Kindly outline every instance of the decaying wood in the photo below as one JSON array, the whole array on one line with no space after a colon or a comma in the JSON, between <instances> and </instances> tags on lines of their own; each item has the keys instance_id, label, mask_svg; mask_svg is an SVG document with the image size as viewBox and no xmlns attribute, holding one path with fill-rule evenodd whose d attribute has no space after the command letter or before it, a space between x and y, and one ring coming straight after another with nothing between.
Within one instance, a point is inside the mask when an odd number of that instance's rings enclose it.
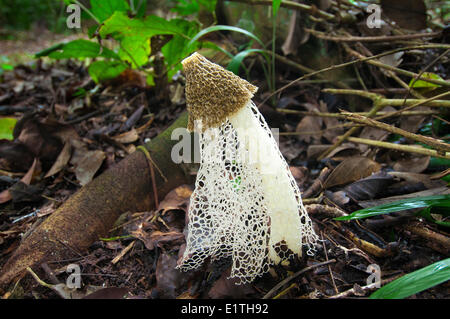
<instances>
[{"instance_id":1,"label":"decaying wood","mask_svg":"<svg viewBox=\"0 0 450 319\"><path fill-rule=\"evenodd\" d=\"M151 209L154 203L153 191L148 160L143 152L136 151L82 188L43 222L27 237L23 241L4 266L0 273L0 290L12 281L23 276L27 268L46 261L55 261L70 258L85 251L90 245L100 237L105 236L119 215L128 211L142 211ZM174 124L145 146L158 169L155 169L155 180L159 198L165 196L169 191L178 186L190 182L181 165L175 164L171 159L171 148L179 141L171 141L172 130L179 127L186 127L188 113L184 113ZM160 173L167 177L167 181L162 177Z\"/></svg>"}]
</instances>

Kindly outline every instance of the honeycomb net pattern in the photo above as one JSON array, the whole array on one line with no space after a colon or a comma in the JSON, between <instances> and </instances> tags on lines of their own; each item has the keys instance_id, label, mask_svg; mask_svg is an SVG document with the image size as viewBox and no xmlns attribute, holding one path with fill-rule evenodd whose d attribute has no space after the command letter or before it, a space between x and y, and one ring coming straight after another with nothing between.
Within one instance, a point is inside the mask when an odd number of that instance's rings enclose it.
<instances>
[{"instance_id":1,"label":"honeycomb net pattern","mask_svg":"<svg viewBox=\"0 0 450 319\"><path fill-rule=\"evenodd\" d=\"M264 192L262 176L256 165L244 160L247 151L239 141L237 129L232 125L231 120L226 120L220 127L206 129L200 136L200 147L201 161L190 203L188 214L189 219L186 250L177 268L185 271L197 268L209 257L214 260L232 256L232 268L230 276L238 278L238 283L248 283L268 271L271 264L290 257L293 253L284 242L271 243L270 230L271 218ZM297 202L299 227L295 232L295 239L301 245L308 245L308 254L312 254L317 237L313 230L311 221L302 203L299 189L289 169L266 122L254 104L250 102L245 107L251 109L252 114L270 139L272 145L284 164L283 173L287 174ZM277 258L271 258L269 253L271 249L278 254Z\"/></svg>"}]
</instances>

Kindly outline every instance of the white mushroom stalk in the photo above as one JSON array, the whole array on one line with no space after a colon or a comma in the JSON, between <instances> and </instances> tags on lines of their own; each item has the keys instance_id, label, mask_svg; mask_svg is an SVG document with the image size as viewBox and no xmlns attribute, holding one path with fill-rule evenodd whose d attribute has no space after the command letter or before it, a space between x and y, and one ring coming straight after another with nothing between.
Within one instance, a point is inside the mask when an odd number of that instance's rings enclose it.
<instances>
[{"instance_id":1,"label":"white mushroom stalk","mask_svg":"<svg viewBox=\"0 0 450 319\"><path fill-rule=\"evenodd\" d=\"M265 120L251 100L257 88L234 74L209 61L196 52L182 62L186 76L186 97L189 114L188 129L196 131L200 134L200 151L201 161L188 213L189 220L186 249L178 267L183 270L195 269L202 264L206 258L216 259L232 256L232 268L230 277L237 277L240 283L249 282L268 271L270 265L288 258L293 254L302 255L302 245L307 245L308 253L312 255L317 237L313 229L311 221L302 203L300 191L291 173Z\"/></svg>"}]
</instances>

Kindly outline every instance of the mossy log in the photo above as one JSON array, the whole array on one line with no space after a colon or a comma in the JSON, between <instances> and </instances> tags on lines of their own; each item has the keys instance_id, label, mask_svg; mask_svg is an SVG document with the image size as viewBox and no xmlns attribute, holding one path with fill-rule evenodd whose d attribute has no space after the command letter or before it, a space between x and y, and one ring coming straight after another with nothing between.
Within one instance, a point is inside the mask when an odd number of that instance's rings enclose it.
<instances>
[{"instance_id":1,"label":"mossy log","mask_svg":"<svg viewBox=\"0 0 450 319\"><path fill-rule=\"evenodd\" d=\"M28 237L24 238L19 246L6 263L0 273L0 289L4 288L14 280L23 276L27 267L31 267L46 261L56 261L71 258L86 251L89 246L101 237L106 235L120 214L129 211L143 211L151 209L154 205L154 197L150 166L146 155L141 151L136 151L103 173L78 191L34 230ZM155 181L158 197L161 198L174 188L182 184L189 183L189 178L181 166L174 163L171 158L172 147L179 141L172 141L171 136L173 129L187 126L187 113L183 113L171 126L154 139L145 145L153 162L159 168L154 170ZM168 179L162 178L161 173Z\"/></svg>"}]
</instances>

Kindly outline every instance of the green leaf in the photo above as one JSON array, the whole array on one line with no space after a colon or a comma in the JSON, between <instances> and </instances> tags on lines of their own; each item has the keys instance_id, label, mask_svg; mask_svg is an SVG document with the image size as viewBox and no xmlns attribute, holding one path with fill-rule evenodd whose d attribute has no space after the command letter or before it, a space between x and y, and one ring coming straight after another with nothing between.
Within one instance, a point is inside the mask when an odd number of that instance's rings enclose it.
<instances>
[{"instance_id":1,"label":"green leaf","mask_svg":"<svg viewBox=\"0 0 450 319\"><path fill-rule=\"evenodd\" d=\"M17 122L17 119L13 118L0 118L0 139L14 140L13 134L14 128Z\"/></svg>"},{"instance_id":2,"label":"green leaf","mask_svg":"<svg viewBox=\"0 0 450 319\"><path fill-rule=\"evenodd\" d=\"M121 12L126 13L130 9L127 0L91 0L91 11L97 18L101 22L103 22L116 12Z\"/></svg>"},{"instance_id":3,"label":"green leaf","mask_svg":"<svg viewBox=\"0 0 450 319\"><path fill-rule=\"evenodd\" d=\"M180 26L181 21L188 23L193 23L179 19L174 19L169 21L154 15L147 16L144 20L140 19L132 19L122 12L115 12L111 17L104 22L104 24L100 29L99 34L104 38L108 35L120 34L119 38L123 37L136 36L150 38L155 35L174 34L183 35L183 30Z\"/></svg>"},{"instance_id":4,"label":"green leaf","mask_svg":"<svg viewBox=\"0 0 450 319\"><path fill-rule=\"evenodd\" d=\"M190 15L199 12L199 5L197 1L189 0L177 0L177 5L173 8L170 10L184 16Z\"/></svg>"},{"instance_id":5,"label":"green leaf","mask_svg":"<svg viewBox=\"0 0 450 319\"><path fill-rule=\"evenodd\" d=\"M261 53L265 55L265 51L261 49L248 49L238 53L238 54L234 56L228 65L227 69L232 72L238 75L239 69L243 61L249 54L254 53Z\"/></svg>"},{"instance_id":6,"label":"green leaf","mask_svg":"<svg viewBox=\"0 0 450 319\"><path fill-rule=\"evenodd\" d=\"M433 215L437 217L437 215L441 215L446 217L450 216L450 209L446 206L433 205L431 206L426 208L417 213L418 214L415 215L424 217L425 219L429 221L445 227L450 227L450 222L446 222L441 220L437 220Z\"/></svg>"},{"instance_id":7,"label":"green leaf","mask_svg":"<svg viewBox=\"0 0 450 319\"><path fill-rule=\"evenodd\" d=\"M109 49L104 47L101 47L98 43L82 39L78 39L67 43L61 43L38 53L34 56L38 57L47 56L56 59L79 58L88 58L103 57L108 58L119 59L119 57L116 53Z\"/></svg>"},{"instance_id":8,"label":"green leaf","mask_svg":"<svg viewBox=\"0 0 450 319\"><path fill-rule=\"evenodd\" d=\"M161 50L164 56L168 69L167 78L168 76L169 81L177 71L181 69L181 61L191 53L200 47L198 42L197 42L190 46L188 45L189 39L193 36L198 32L199 28L198 24L184 20L177 19L172 21L184 36L174 35L173 37Z\"/></svg>"},{"instance_id":9,"label":"green leaf","mask_svg":"<svg viewBox=\"0 0 450 319\"><path fill-rule=\"evenodd\" d=\"M122 73L128 67L124 63L117 61L106 60L104 61L95 61L89 66L88 71L93 80L97 83L106 80L112 79L116 77Z\"/></svg>"},{"instance_id":10,"label":"green leaf","mask_svg":"<svg viewBox=\"0 0 450 319\"><path fill-rule=\"evenodd\" d=\"M440 85L428 82L421 80L413 81L416 79L412 78L409 84L409 87L416 88L431 88L440 87ZM428 72L424 72L421 76L420 78L432 79L439 80L443 80L440 76L434 73Z\"/></svg>"},{"instance_id":11,"label":"green leaf","mask_svg":"<svg viewBox=\"0 0 450 319\"><path fill-rule=\"evenodd\" d=\"M127 61L135 68L139 67L143 65L148 62L148 58L150 54L150 39L148 38L137 36L132 36L130 37L126 37L121 40L121 47L118 54L122 60Z\"/></svg>"},{"instance_id":12,"label":"green leaf","mask_svg":"<svg viewBox=\"0 0 450 319\"><path fill-rule=\"evenodd\" d=\"M450 258L449 258L430 265L406 275L391 282L377 290L369 297L372 299L402 299L440 284L449 280L450 278Z\"/></svg>"},{"instance_id":13,"label":"green leaf","mask_svg":"<svg viewBox=\"0 0 450 319\"><path fill-rule=\"evenodd\" d=\"M418 208L428 207L433 206L446 207L450 207L450 195L437 195L433 196L413 198L410 198L378 206L367 208L354 212L347 216L342 216L333 219L342 221L347 220L352 220L365 218L409 209Z\"/></svg>"},{"instance_id":14,"label":"green leaf","mask_svg":"<svg viewBox=\"0 0 450 319\"><path fill-rule=\"evenodd\" d=\"M202 30L193 37L188 44L189 46L199 39L203 36L209 33L219 31L232 31L244 34L258 42L262 47L265 47L264 44L257 36L250 32L246 30L236 27L224 25L215 25L217 26L212 26L204 29Z\"/></svg>"},{"instance_id":15,"label":"green leaf","mask_svg":"<svg viewBox=\"0 0 450 319\"><path fill-rule=\"evenodd\" d=\"M273 0L272 3L272 8L273 16L276 16L278 11L281 4L281 0Z\"/></svg>"}]
</instances>

